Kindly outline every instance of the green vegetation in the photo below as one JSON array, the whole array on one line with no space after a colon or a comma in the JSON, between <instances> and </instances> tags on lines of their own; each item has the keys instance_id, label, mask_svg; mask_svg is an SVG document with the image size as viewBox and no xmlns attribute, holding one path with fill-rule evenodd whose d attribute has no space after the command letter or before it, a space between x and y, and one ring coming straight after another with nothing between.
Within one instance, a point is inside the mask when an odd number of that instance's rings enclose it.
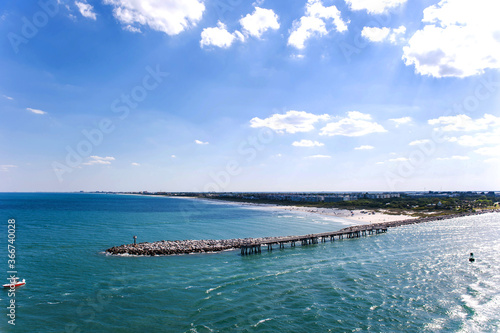
<instances>
[{"instance_id":1,"label":"green vegetation","mask_svg":"<svg viewBox=\"0 0 500 333\"><path fill-rule=\"evenodd\" d=\"M263 193L219 193L181 192L176 193L160 192L153 193L139 192L135 194L178 196L196 197L236 202L283 205L288 206L298 206L316 208L334 208L354 210L382 211L387 214L401 214L422 217L458 214L480 210L500 210L498 202L500 198L493 192L434 192L430 191L424 193L400 192L398 197L374 199L368 197L370 193L350 193L345 195L351 197L357 197L357 200L329 202L315 202L309 201L289 200L269 199L269 197L279 197L279 193L275 194ZM304 200L315 197L328 196L324 193L293 193L282 196L290 198L290 195L303 196Z\"/></svg>"},{"instance_id":2,"label":"green vegetation","mask_svg":"<svg viewBox=\"0 0 500 333\"><path fill-rule=\"evenodd\" d=\"M250 199L222 196L209 196L214 199L238 202L243 202L310 207L325 208L335 208L352 210L356 209L373 210L377 211L384 210L385 213L392 214L404 214L421 217L426 216L433 216L455 214L473 211L477 209L500 209L494 206L495 201L495 196L465 192L460 192L455 197L443 196L418 196L402 195L398 198L378 199L361 198L356 200L333 202L307 202L282 200L254 199Z\"/></svg>"}]
</instances>

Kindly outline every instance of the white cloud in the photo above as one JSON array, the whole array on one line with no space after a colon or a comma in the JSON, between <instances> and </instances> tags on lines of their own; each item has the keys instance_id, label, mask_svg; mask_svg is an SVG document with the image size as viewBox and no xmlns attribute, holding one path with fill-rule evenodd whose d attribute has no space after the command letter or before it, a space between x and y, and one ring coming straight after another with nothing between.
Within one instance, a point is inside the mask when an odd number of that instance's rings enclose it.
<instances>
[{"instance_id":1,"label":"white cloud","mask_svg":"<svg viewBox=\"0 0 500 333\"><path fill-rule=\"evenodd\" d=\"M321 115L317 115L303 111L297 111L291 110L283 114L275 114L267 118L263 119L256 117L250 120L250 126L254 128L263 127L267 127L279 133L287 132L288 133L307 132L313 130L316 122L329 119L329 115L325 114Z\"/></svg>"},{"instance_id":2,"label":"white cloud","mask_svg":"<svg viewBox=\"0 0 500 333\"><path fill-rule=\"evenodd\" d=\"M1 96L9 100L13 100L13 98L9 96L5 95L3 95Z\"/></svg>"},{"instance_id":3,"label":"white cloud","mask_svg":"<svg viewBox=\"0 0 500 333\"><path fill-rule=\"evenodd\" d=\"M330 21L335 25L335 29L339 32L347 31L347 25L350 21L344 22L341 17L341 12L334 5L327 7L323 6L321 0L308 0L306 7L306 13L298 21L294 21L291 33L288 40L288 44L298 49L304 49L306 40L314 36L322 36L330 33L326 26Z\"/></svg>"},{"instance_id":4,"label":"white cloud","mask_svg":"<svg viewBox=\"0 0 500 333\"><path fill-rule=\"evenodd\" d=\"M327 159L332 157L328 155L311 155L313 156L308 156L305 158L314 159Z\"/></svg>"},{"instance_id":5,"label":"white cloud","mask_svg":"<svg viewBox=\"0 0 500 333\"><path fill-rule=\"evenodd\" d=\"M487 147L483 147L473 151L476 153L482 155L489 156L493 156L495 157L500 156L500 145L496 145L498 146Z\"/></svg>"},{"instance_id":6,"label":"white cloud","mask_svg":"<svg viewBox=\"0 0 500 333\"><path fill-rule=\"evenodd\" d=\"M140 166L140 164L135 162L131 163L132 166Z\"/></svg>"},{"instance_id":7,"label":"white cloud","mask_svg":"<svg viewBox=\"0 0 500 333\"><path fill-rule=\"evenodd\" d=\"M130 25L134 24L148 26L152 29L163 32L169 35L176 35L189 28L196 25L201 19L205 8L202 0L166 0L162 1L158 0L104 0L104 3L114 6L113 12L114 16L123 24Z\"/></svg>"},{"instance_id":8,"label":"white cloud","mask_svg":"<svg viewBox=\"0 0 500 333\"><path fill-rule=\"evenodd\" d=\"M175 155L171 155L171 158L177 158L177 156Z\"/></svg>"},{"instance_id":9,"label":"white cloud","mask_svg":"<svg viewBox=\"0 0 500 333\"><path fill-rule=\"evenodd\" d=\"M387 160L390 162L402 162L409 161L409 159L404 157L401 157L397 158Z\"/></svg>"},{"instance_id":10,"label":"white cloud","mask_svg":"<svg viewBox=\"0 0 500 333\"><path fill-rule=\"evenodd\" d=\"M41 115L47 114L47 112L37 109L29 108L27 108L25 109L33 113Z\"/></svg>"},{"instance_id":11,"label":"white cloud","mask_svg":"<svg viewBox=\"0 0 500 333\"><path fill-rule=\"evenodd\" d=\"M385 27L381 28L373 27L365 27L362 29L361 36L373 42L379 42L388 41L395 44L403 39L397 37L406 32L406 28L403 26L398 27L400 28L394 29Z\"/></svg>"},{"instance_id":12,"label":"white cloud","mask_svg":"<svg viewBox=\"0 0 500 333\"><path fill-rule=\"evenodd\" d=\"M215 46L223 48L227 48L231 46L234 40L237 39L244 41L244 37L238 30L233 33L228 32L226 27L223 23L219 21L216 27L212 27L203 29L201 36L200 45L201 47L208 46Z\"/></svg>"},{"instance_id":13,"label":"white cloud","mask_svg":"<svg viewBox=\"0 0 500 333\"><path fill-rule=\"evenodd\" d=\"M242 27L244 32L252 36L259 38L261 37L261 35L269 29L275 30L279 29L280 25L278 21L278 17L273 10L269 9L264 9L259 7L255 7L255 10L252 14L248 14L239 21Z\"/></svg>"},{"instance_id":14,"label":"white cloud","mask_svg":"<svg viewBox=\"0 0 500 333\"><path fill-rule=\"evenodd\" d=\"M406 27L404 26L400 26L399 28L393 29L389 37L389 41L394 44L400 41L404 41L405 40L404 37L403 37L399 35L404 35L406 32ZM399 40L398 38L399 36Z\"/></svg>"},{"instance_id":15,"label":"white cloud","mask_svg":"<svg viewBox=\"0 0 500 333\"><path fill-rule=\"evenodd\" d=\"M245 36L250 35L259 38L266 31L270 29L274 30L279 29L278 16L270 9L264 9L259 7L255 7L255 10L252 14L248 14L239 21L243 29L244 34L237 30L232 33L228 32L226 25L219 21L216 27L204 28L201 34L200 46L203 48L205 46L216 46L222 48L229 48L235 40L245 41Z\"/></svg>"},{"instance_id":16,"label":"white cloud","mask_svg":"<svg viewBox=\"0 0 500 333\"><path fill-rule=\"evenodd\" d=\"M455 142L462 146L469 147L474 147L493 144L497 144L500 145L500 129L493 132L488 132L476 133L472 135L465 135L458 137L450 137L444 138L450 142Z\"/></svg>"},{"instance_id":17,"label":"white cloud","mask_svg":"<svg viewBox=\"0 0 500 333\"><path fill-rule=\"evenodd\" d=\"M394 122L396 127L399 127L401 125L410 123L412 120L412 118L410 117L404 117L400 118L396 118L390 119L389 120Z\"/></svg>"},{"instance_id":18,"label":"white cloud","mask_svg":"<svg viewBox=\"0 0 500 333\"><path fill-rule=\"evenodd\" d=\"M9 171L13 168L15 168L18 166L14 165L0 165L0 171L4 172L8 172Z\"/></svg>"},{"instance_id":19,"label":"white cloud","mask_svg":"<svg viewBox=\"0 0 500 333\"><path fill-rule=\"evenodd\" d=\"M195 143L201 145L207 145L210 143L208 142L204 142L199 140L195 140Z\"/></svg>"},{"instance_id":20,"label":"white cloud","mask_svg":"<svg viewBox=\"0 0 500 333\"><path fill-rule=\"evenodd\" d=\"M302 139L304 140L292 142L292 145L298 147L319 147L324 146L324 144L317 141L308 140Z\"/></svg>"},{"instance_id":21,"label":"white cloud","mask_svg":"<svg viewBox=\"0 0 500 333\"><path fill-rule=\"evenodd\" d=\"M361 33L362 37L363 37L373 42L380 42L384 40L388 37L390 32L390 28L385 27L381 28L373 27L364 27Z\"/></svg>"},{"instance_id":22,"label":"white cloud","mask_svg":"<svg viewBox=\"0 0 500 333\"><path fill-rule=\"evenodd\" d=\"M357 111L349 111L347 117L343 118L336 122L329 123L321 129L320 135L335 136L335 135L352 136L361 136L373 133L382 132L387 132L381 125L377 123L372 121L371 115L362 113Z\"/></svg>"},{"instance_id":23,"label":"white cloud","mask_svg":"<svg viewBox=\"0 0 500 333\"><path fill-rule=\"evenodd\" d=\"M113 157L108 157L110 156L105 157L101 157L97 156L93 155L95 156L90 156L87 162L81 163L84 165L108 165L112 163L110 162L115 160L115 158Z\"/></svg>"},{"instance_id":24,"label":"white cloud","mask_svg":"<svg viewBox=\"0 0 500 333\"><path fill-rule=\"evenodd\" d=\"M454 155L456 156L441 158L437 158L437 160L467 160L471 159L467 156L462 156Z\"/></svg>"},{"instance_id":25,"label":"white cloud","mask_svg":"<svg viewBox=\"0 0 500 333\"><path fill-rule=\"evenodd\" d=\"M424 10L422 22L426 24L421 30L416 31L409 41L407 46L403 48L403 58L407 66L414 65L416 73L437 77L464 77L481 74L488 68L500 68L500 21L497 16L500 9L498 0L477 0L472 2L467 0L442 0L436 5L428 7Z\"/></svg>"},{"instance_id":26,"label":"white cloud","mask_svg":"<svg viewBox=\"0 0 500 333\"><path fill-rule=\"evenodd\" d=\"M356 150L369 150L374 149L374 147L369 145L364 145L354 148Z\"/></svg>"},{"instance_id":27,"label":"white cloud","mask_svg":"<svg viewBox=\"0 0 500 333\"><path fill-rule=\"evenodd\" d=\"M449 142L454 142L465 147L481 147L473 151L476 153L482 155L495 157L500 155L500 118L486 113L482 118L475 119L475 120L465 115L461 115L437 118L429 120L430 125L441 125L440 129L444 131L477 131L476 133L458 136L446 137L444 139Z\"/></svg>"},{"instance_id":28,"label":"white cloud","mask_svg":"<svg viewBox=\"0 0 500 333\"><path fill-rule=\"evenodd\" d=\"M352 119L361 120L370 120L372 119L371 115L362 113L358 111L349 111L348 113L348 117Z\"/></svg>"},{"instance_id":29,"label":"white cloud","mask_svg":"<svg viewBox=\"0 0 500 333\"><path fill-rule=\"evenodd\" d=\"M346 3L350 6L351 10L367 10L368 13L373 14L380 14L386 12L391 9L399 6L405 3L408 0L346 0Z\"/></svg>"},{"instance_id":30,"label":"white cloud","mask_svg":"<svg viewBox=\"0 0 500 333\"><path fill-rule=\"evenodd\" d=\"M470 131L485 130L491 127L500 127L500 118L490 114L486 114L481 118L474 120L468 116L463 114L454 116L444 116L434 119L427 120L429 124L435 126L440 125L442 126L437 128L443 131Z\"/></svg>"},{"instance_id":31,"label":"white cloud","mask_svg":"<svg viewBox=\"0 0 500 333\"><path fill-rule=\"evenodd\" d=\"M94 9L92 5L89 4L84 2L80 2L76 1L75 4L78 8L82 16L95 20L96 20L96 13L92 10Z\"/></svg>"},{"instance_id":32,"label":"white cloud","mask_svg":"<svg viewBox=\"0 0 500 333\"><path fill-rule=\"evenodd\" d=\"M306 57L302 54L292 54L289 56L293 59L302 59Z\"/></svg>"},{"instance_id":33,"label":"white cloud","mask_svg":"<svg viewBox=\"0 0 500 333\"><path fill-rule=\"evenodd\" d=\"M123 29L134 33L140 33L142 32L140 28L135 27L131 25L127 25L123 27Z\"/></svg>"},{"instance_id":34,"label":"white cloud","mask_svg":"<svg viewBox=\"0 0 500 333\"><path fill-rule=\"evenodd\" d=\"M422 139L420 140L416 140L409 143L410 146L420 145L428 143L432 142L431 141L430 139Z\"/></svg>"}]
</instances>

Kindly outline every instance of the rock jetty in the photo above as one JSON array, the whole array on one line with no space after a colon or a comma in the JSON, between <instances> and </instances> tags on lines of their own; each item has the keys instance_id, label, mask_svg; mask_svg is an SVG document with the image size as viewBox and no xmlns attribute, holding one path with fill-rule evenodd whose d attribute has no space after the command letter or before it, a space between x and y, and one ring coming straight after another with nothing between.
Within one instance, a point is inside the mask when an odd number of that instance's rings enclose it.
<instances>
[{"instance_id":1,"label":"rock jetty","mask_svg":"<svg viewBox=\"0 0 500 333\"><path fill-rule=\"evenodd\" d=\"M147 256L164 255L186 254L195 253L208 253L240 248L246 244L257 243L265 243L276 238L273 237L264 237L262 238L228 239L222 240L187 240L165 241L166 240L150 243L146 242L135 244L129 244L113 247L106 250L106 252L115 255L121 255L125 254L134 255L143 255Z\"/></svg>"},{"instance_id":2,"label":"rock jetty","mask_svg":"<svg viewBox=\"0 0 500 333\"><path fill-rule=\"evenodd\" d=\"M308 244L314 244L318 238L326 239L328 236L332 241L336 235L339 238L350 237L358 237L362 234L371 233L376 233L380 230L386 231L387 228L400 226L404 225L436 221L466 216L476 215L493 212L485 210L479 212L467 213L452 215L429 217L387 222L353 226L336 231L328 233L313 234L301 236L268 237L256 238L233 239L217 240L190 240L160 241L151 243L147 242L117 246L107 249L106 252L113 255L132 255L143 256L172 255L196 253L210 253L242 248L249 247L259 247L263 245L291 243L307 240L313 240Z\"/></svg>"}]
</instances>

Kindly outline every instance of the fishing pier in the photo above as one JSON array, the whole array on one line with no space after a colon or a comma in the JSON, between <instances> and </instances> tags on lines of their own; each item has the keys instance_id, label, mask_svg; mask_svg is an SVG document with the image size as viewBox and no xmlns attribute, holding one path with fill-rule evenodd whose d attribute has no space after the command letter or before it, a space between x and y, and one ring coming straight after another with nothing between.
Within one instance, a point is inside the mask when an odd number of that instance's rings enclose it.
<instances>
[{"instance_id":1,"label":"fishing pier","mask_svg":"<svg viewBox=\"0 0 500 333\"><path fill-rule=\"evenodd\" d=\"M358 238L362 236L387 232L387 227L374 227L370 225L361 226L346 228L338 231L298 236L272 237L263 239L257 239L242 244L240 248L241 250L241 255L246 255L250 254L261 253L262 247L267 246L267 251L273 251L273 246L279 246L280 250L286 247L284 246L289 243L291 247L295 247L296 243L299 243L303 246L327 242L328 238L332 243L335 239L336 236L338 240L345 238Z\"/></svg>"},{"instance_id":2,"label":"fishing pier","mask_svg":"<svg viewBox=\"0 0 500 333\"><path fill-rule=\"evenodd\" d=\"M127 244L110 248L104 251L112 255L128 255L145 256L168 255L199 253L210 253L228 250L240 249L241 255L248 255L261 253L263 247L267 247L267 251L272 251L274 246L278 246L281 250L288 244L294 248L298 242L303 246L326 242L328 240L332 241L348 238L357 238L377 234L386 233L390 227L421 223L442 220L466 216L477 215L490 212L484 211L441 216L426 217L421 218L353 226L336 231L298 236L268 237L256 238L210 240L185 240L165 241L137 243L134 236L134 244Z\"/></svg>"},{"instance_id":3,"label":"fishing pier","mask_svg":"<svg viewBox=\"0 0 500 333\"><path fill-rule=\"evenodd\" d=\"M278 246L282 250L287 243L294 248L298 242L303 246L315 244L329 240L333 242L335 239L352 238L387 232L387 226L364 225L345 228L338 231L297 236L271 237L215 240L191 240L161 241L150 243L147 242L134 244L129 244L113 247L106 250L107 253L115 255L133 255L146 256L167 255L201 253L210 253L228 250L240 249L242 255L261 253L263 247L267 247L268 251L272 251L274 246Z\"/></svg>"}]
</instances>

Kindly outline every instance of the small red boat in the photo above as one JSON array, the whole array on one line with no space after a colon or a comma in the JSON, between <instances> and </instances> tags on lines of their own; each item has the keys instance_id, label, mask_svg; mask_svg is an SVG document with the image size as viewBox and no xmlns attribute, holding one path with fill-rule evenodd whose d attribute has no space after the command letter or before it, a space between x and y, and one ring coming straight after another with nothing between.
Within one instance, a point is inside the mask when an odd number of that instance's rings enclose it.
<instances>
[{"instance_id":1,"label":"small red boat","mask_svg":"<svg viewBox=\"0 0 500 333\"><path fill-rule=\"evenodd\" d=\"M26 283L25 279L24 279L20 281L17 278L13 284L10 283L6 284L3 285L4 288L11 288L12 285L14 285L14 288L18 288L17 287L25 285Z\"/></svg>"}]
</instances>

